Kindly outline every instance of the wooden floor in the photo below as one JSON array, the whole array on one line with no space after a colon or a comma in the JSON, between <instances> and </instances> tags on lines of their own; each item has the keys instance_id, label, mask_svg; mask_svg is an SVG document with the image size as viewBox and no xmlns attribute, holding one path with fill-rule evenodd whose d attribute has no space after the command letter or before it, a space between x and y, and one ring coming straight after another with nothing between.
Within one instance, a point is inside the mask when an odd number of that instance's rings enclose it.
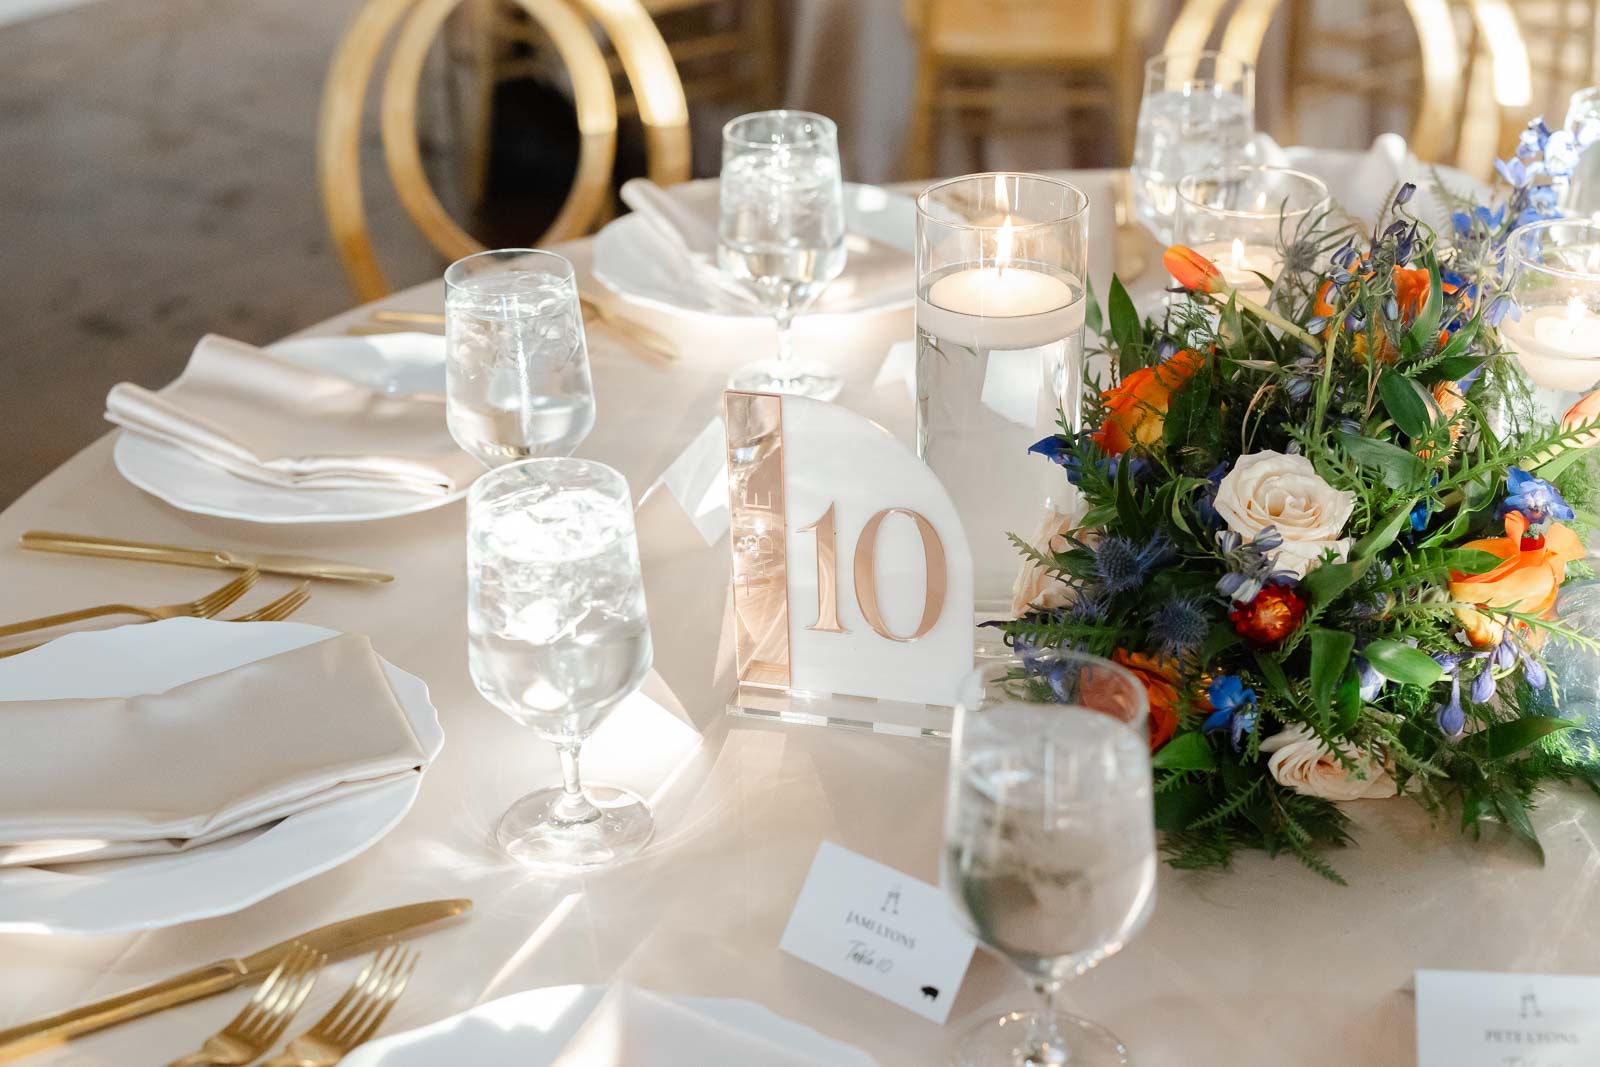
<instances>
[{"instance_id":1,"label":"wooden floor","mask_svg":"<svg viewBox=\"0 0 1600 1067\"><path fill-rule=\"evenodd\" d=\"M313 136L322 74L355 0L126 0L75 7L0 28L0 250L0 507L102 432L103 395L119 379L157 386L175 376L199 335L212 330L253 342L265 342L345 308L354 300L326 237L316 193ZM368 145L369 198L384 264L395 284L419 282L441 270L376 180L383 169L375 141Z\"/></svg>"}]
</instances>

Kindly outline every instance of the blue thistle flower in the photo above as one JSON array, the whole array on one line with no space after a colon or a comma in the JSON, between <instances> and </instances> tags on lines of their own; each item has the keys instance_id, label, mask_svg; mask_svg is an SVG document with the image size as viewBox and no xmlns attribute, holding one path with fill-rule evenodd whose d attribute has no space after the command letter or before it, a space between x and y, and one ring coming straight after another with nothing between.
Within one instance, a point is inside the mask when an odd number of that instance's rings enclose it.
<instances>
[{"instance_id":1,"label":"blue thistle flower","mask_svg":"<svg viewBox=\"0 0 1600 1067\"><path fill-rule=\"evenodd\" d=\"M1151 568L1166 555L1170 547L1164 536L1159 535L1141 544L1121 535L1104 536L1094 550L1094 557L1096 572L1106 593L1114 595L1131 591L1142 585Z\"/></svg>"},{"instance_id":2,"label":"blue thistle flower","mask_svg":"<svg viewBox=\"0 0 1600 1067\"><path fill-rule=\"evenodd\" d=\"M1165 656L1182 657L1192 652L1202 644L1210 631L1211 621L1204 609L1203 602L1194 597L1176 596L1163 602L1151 612L1148 620L1150 637Z\"/></svg>"}]
</instances>

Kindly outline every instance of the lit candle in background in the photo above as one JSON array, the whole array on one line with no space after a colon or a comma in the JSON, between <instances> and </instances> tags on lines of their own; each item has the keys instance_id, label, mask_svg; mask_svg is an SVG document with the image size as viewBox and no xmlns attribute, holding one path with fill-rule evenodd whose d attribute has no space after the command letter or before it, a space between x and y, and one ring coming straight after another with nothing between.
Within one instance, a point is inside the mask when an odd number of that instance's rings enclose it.
<instances>
[{"instance_id":1,"label":"lit candle in background","mask_svg":"<svg viewBox=\"0 0 1600 1067\"><path fill-rule=\"evenodd\" d=\"M1214 262L1228 283L1246 297L1260 303L1264 301L1270 288L1257 276L1257 272L1274 280L1284 264L1282 257L1275 248L1254 244L1246 244L1241 238L1235 237L1230 242L1221 240L1205 242L1195 246L1195 251Z\"/></svg>"},{"instance_id":2,"label":"lit candle in background","mask_svg":"<svg viewBox=\"0 0 1600 1067\"><path fill-rule=\"evenodd\" d=\"M1589 309L1581 296L1574 294L1564 304L1554 303L1524 309L1519 319L1507 318L1500 327L1501 337L1516 354L1529 378L1535 385L1565 393L1587 392L1600 380L1600 316Z\"/></svg>"}]
</instances>

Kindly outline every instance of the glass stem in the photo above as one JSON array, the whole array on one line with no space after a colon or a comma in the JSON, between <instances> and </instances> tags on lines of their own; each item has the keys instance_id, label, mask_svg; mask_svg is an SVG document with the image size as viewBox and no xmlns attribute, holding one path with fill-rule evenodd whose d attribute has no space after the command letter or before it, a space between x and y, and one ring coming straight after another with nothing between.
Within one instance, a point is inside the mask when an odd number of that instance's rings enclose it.
<instances>
[{"instance_id":1,"label":"glass stem","mask_svg":"<svg viewBox=\"0 0 1600 1067\"><path fill-rule=\"evenodd\" d=\"M1071 1053L1056 1023L1055 1000L1061 985L1060 978L1034 978L1033 985L1040 1004L1030 1017L1028 1035L1021 1063L1024 1067L1054 1067L1071 1062Z\"/></svg>"},{"instance_id":2,"label":"glass stem","mask_svg":"<svg viewBox=\"0 0 1600 1067\"><path fill-rule=\"evenodd\" d=\"M579 769L580 742L558 744L563 780L563 796L553 807L552 814L559 821L565 823L586 823L600 817L600 812L582 792Z\"/></svg>"},{"instance_id":3,"label":"glass stem","mask_svg":"<svg viewBox=\"0 0 1600 1067\"><path fill-rule=\"evenodd\" d=\"M792 331L793 315L786 310L776 317L777 333L777 342L776 359L779 377L788 377L793 366L794 353Z\"/></svg>"}]
</instances>

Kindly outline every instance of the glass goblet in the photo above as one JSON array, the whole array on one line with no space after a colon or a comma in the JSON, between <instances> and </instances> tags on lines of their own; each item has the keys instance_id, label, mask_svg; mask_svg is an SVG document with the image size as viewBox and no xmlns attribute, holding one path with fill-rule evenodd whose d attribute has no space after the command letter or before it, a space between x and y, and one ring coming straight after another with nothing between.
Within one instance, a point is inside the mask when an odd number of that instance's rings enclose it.
<instances>
[{"instance_id":1,"label":"glass goblet","mask_svg":"<svg viewBox=\"0 0 1600 1067\"><path fill-rule=\"evenodd\" d=\"M1064 979L1082 974L1122 947L1147 919L1154 906L1156 867L1146 689L1129 671L1103 659L1071 651L1041 650L985 662L965 681L956 707L941 879L961 921L981 942L1022 970L1042 1000L1039 1007L981 1023L961 1040L952 1062L960 1067L1037 1067L1054 1063L1088 1067L1128 1062L1125 1047L1099 1025L1056 1010L1053 1000Z\"/></svg>"},{"instance_id":2,"label":"glass goblet","mask_svg":"<svg viewBox=\"0 0 1600 1067\"><path fill-rule=\"evenodd\" d=\"M553 253L523 248L486 251L458 260L446 270L446 369L447 419L451 435L462 448L490 468L524 458L570 455L594 427L595 406L583 323L572 263Z\"/></svg>"},{"instance_id":3,"label":"glass goblet","mask_svg":"<svg viewBox=\"0 0 1600 1067\"><path fill-rule=\"evenodd\" d=\"M474 685L487 700L558 747L563 785L533 792L517 801L497 824L496 840L512 857L531 867L564 869L608 864L637 852L652 834L652 819L645 801L626 789L580 782L580 747L609 712L644 682L653 658L629 487L620 473L602 464L577 458L529 459L495 469L474 482L468 498L469 662Z\"/></svg>"},{"instance_id":4,"label":"glass goblet","mask_svg":"<svg viewBox=\"0 0 1600 1067\"><path fill-rule=\"evenodd\" d=\"M722 271L745 288L775 318L778 334L777 356L740 368L729 380L730 389L797 394L828 400L837 395L843 382L824 362L798 359L793 354L792 322L844 269L846 258L842 184L835 123L825 117L806 112L778 110L746 114L724 126L720 197L718 264Z\"/></svg>"}]
</instances>

